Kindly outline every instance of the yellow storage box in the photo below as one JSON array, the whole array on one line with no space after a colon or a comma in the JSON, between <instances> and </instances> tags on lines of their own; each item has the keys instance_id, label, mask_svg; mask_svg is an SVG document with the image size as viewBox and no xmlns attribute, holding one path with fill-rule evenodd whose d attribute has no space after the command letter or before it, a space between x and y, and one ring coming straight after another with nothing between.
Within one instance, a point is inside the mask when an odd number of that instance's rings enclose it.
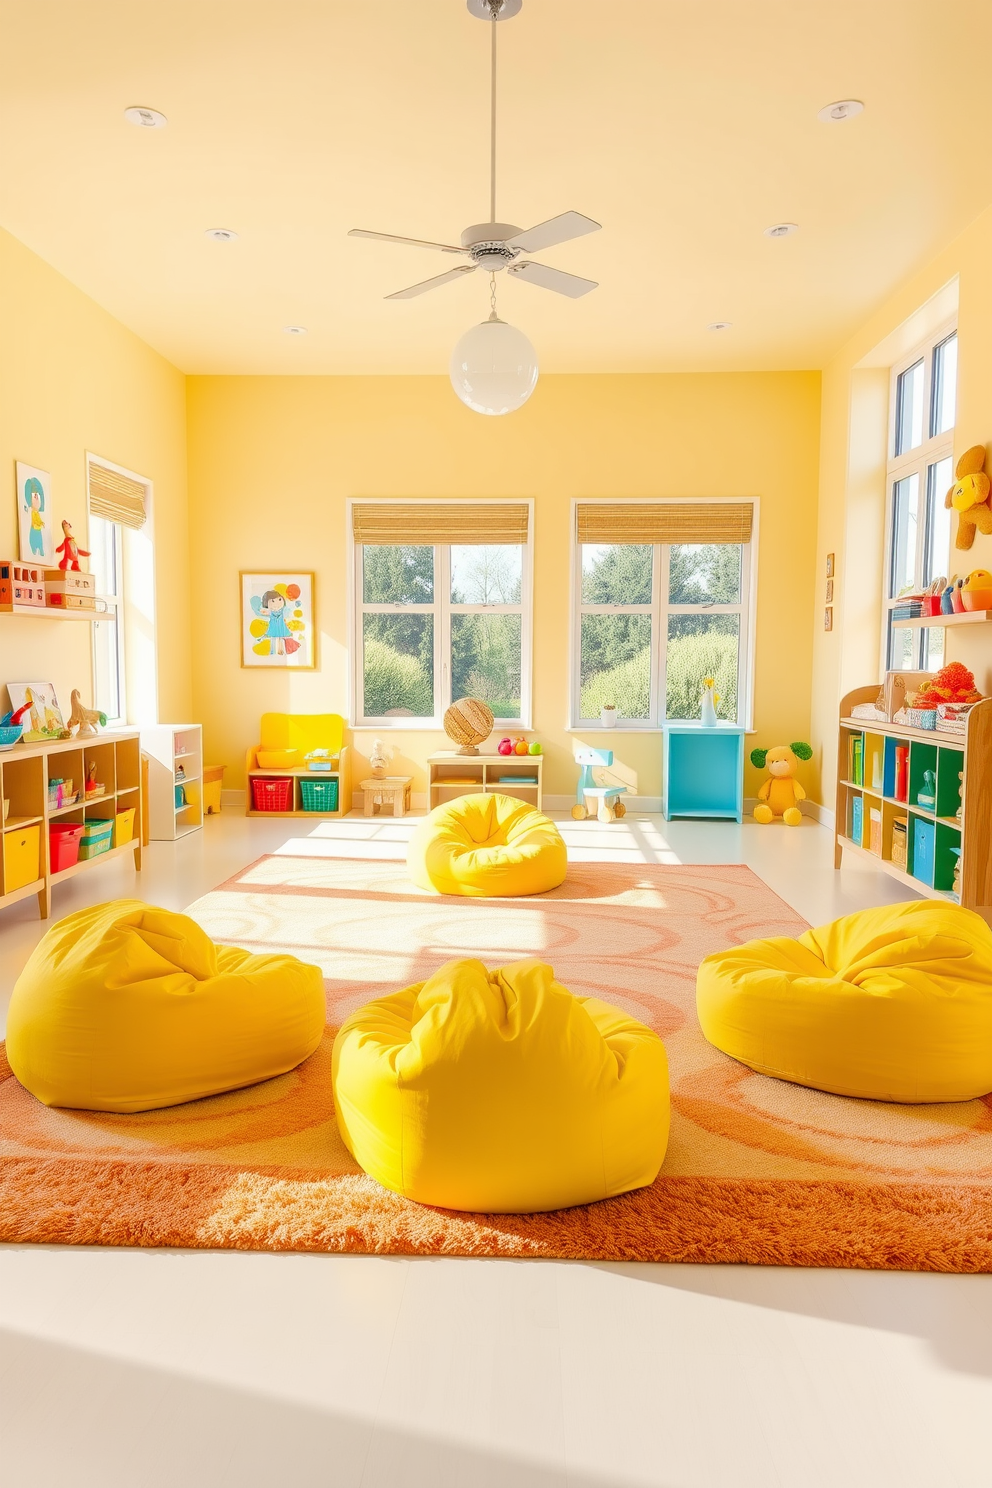
<instances>
[{"instance_id":1,"label":"yellow storage box","mask_svg":"<svg viewBox=\"0 0 992 1488\"><path fill-rule=\"evenodd\" d=\"M697 981L697 1009L703 1033L714 1046L760 1073L841 1095L910 1104L969 1100L992 1092L992 931L979 915L949 903L915 901L858 912L793 939L757 940L708 957L700 965Z\"/></svg>"},{"instance_id":2,"label":"yellow storage box","mask_svg":"<svg viewBox=\"0 0 992 1488\"><path fill-rule=\"evenodd\" d=\"M202 801L203 809L206 814L220 813L222 807L222 795L223 779L226 767L222 765L204 765L202 775Z\"/></svg>"},{"instance_id":3,"label":"yellow storage box","mask_svg":"<svg viewBox=\"0 0 992 1488\"><path fill-rule=\"evenodd\" d=\"M594 998L576 997L556 981L551 966L529 959L490 971L477 959L448 962L427 981L368 1004L347 1018L334 1042L332 1074L337 1121L345 1143L364 1170L387 1188L422 1203L481 1212L536 1212L593 1202L652 1183L666 1152L670 1117L667 1058L659 1036L622 1011Z\"/></svg>"},{"instance_id":4,"label":"yellow storage box","mask_svg":"<svg viewBox=\"0 0 992 1488\"><path fill-rule=\"evenodd\" d=\"M130 842L133 838L136 809L133 807L117 811L114 820L113 844L115 848Z\"/></svg>"},{"instance_id":5,"label":"yellow storage box","mask_svg":"<svg viewBox=\"0 0 992 1488\"><path fill-rule=\"evenodd\" d=\"M134 900L122 900L82 910L60 921L39 942L14 988L8 1013L6 1053L15 1076L31 1093L48 1105L129 1113L170 1106L259 1082L292 1069L317 1048L325 1023L324 985L320 969L289 955L252 955L241 949L216 946L193 919Z\"/></svg>"},{"instance_id":6,"label":"yellow storage box","mask_svg":"<svg viewBox=\"0 0 992 1488\"><path fill-rule=\"evenodd\" d=\"M444 894L471 896L519 896L544 892L563 883L567 869L567 850L556 825L534 807L515 798L495 793L465 795L435 809L417 827L408 846L407 861L412 880L420 887Z\"/></svg>"},{"instance_id":7,"label":"yellow storage box","mask_svg":"<svg viewBox=\"0 0 992 1488\"><path fill-rule=\"evenodd\" d=\"M3 893L10 893L41 878L41 826L36 824L5 832L3 836Z\"/></svg>"}]
</instances>

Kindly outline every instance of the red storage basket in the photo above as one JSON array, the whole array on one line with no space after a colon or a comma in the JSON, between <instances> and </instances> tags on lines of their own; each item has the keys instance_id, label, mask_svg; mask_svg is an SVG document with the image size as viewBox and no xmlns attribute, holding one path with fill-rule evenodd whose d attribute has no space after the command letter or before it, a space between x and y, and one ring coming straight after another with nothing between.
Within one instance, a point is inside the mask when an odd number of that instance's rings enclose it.
<instances>
[{"instance_id":1,"label":"red storage basket","mask_svg":"<svg viewBox=\"0 0 992 1488\"><path fill-rule=\"evenodd\" d=\"M50 872L54 874L76 864L79 859L79 852L83 830L83 824L55 823L49 825L50 857Z\"/></svg>"},{"instance_id":2,"label":"red storage basket","mask_svg":"<svg viewBox=\"0 0 992 1488\"><path fill-rule=\"evenodd\" d=\"M252 777L251 781L252 789L253 807L255 811L286 812L293 810L293 777Z\"/></svg>"}]
</instances>

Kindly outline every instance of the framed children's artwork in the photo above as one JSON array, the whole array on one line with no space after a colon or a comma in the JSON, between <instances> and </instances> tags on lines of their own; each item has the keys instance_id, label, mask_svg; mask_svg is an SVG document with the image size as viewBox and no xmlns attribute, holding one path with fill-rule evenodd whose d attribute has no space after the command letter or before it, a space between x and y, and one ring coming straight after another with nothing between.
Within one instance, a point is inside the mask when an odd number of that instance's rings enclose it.
<instances>
[{"instance_id":1,"label":"framed children's artwork","mask_svg":"<svg viewBox=\"0 0 992 1488\"><path fill-rule=\"evenodd\" d=\"M826 579L832 579L835 575L835 553L828 553L826 556Z\"/></svg>"},{"instance_id":2,"label":"framed children's artwork","mask_svg":"<svg viewBox=\"0 0 992 1488\"><path fill-rule=\"evenodd\" d=\"M316 642L314 618L314 576L313 572L265 571L241 571L240 583L242 666L248 668L314 669L316 665Z\"/></svg>"},{"instance_id":3,"label":"framed children's artwork","mask_svg":"<svg viewBox=\"0 0 992 1488\"><path fill-rule=\"evenodd\" d=\"M828 606L824 611L824 630L828 632L833 631L833 608Z\"/></svg>"},{"instance_id":4,"label":"framed children's artwork","mask_svg":"<svg viewBox=\"0 0 992 1488\"><path fill-rule=\"evenodd\" d=\"M67 737L68 733L53 685L49 682L19 682L9 681L7 685L11 710L15 712L27 704L30 710L22 721L24 728L22 741L28 743L47 742Z\"/></svg>"},{"instance_id":5,"label":"framed children's artwork","mask_svg":"<svg viewBox=\"0 0 992 1488\"><path fill-rule=\"evenodd\" d=\"M826 582L825 602L828 606L833 604L834 600L834 579L828 578Z\"/></svg>"},{"instance_id":6,"label":"framed children's artwork","mask_svg":"<svg viewBox=\"0 0 992 1488\"><path fill-rule=\"evenodd\" d=\"M16 465L16 494L19 530L19 558L22 563L35 563L54 568L55 557L49 473L18 461Z\"/></svg>"}]
</instances>

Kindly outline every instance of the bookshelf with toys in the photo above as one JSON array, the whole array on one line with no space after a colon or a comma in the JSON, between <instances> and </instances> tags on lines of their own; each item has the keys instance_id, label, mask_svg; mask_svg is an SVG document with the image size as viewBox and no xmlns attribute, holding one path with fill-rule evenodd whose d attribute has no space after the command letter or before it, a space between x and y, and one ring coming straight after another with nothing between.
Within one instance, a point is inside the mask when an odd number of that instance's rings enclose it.
<instances>
[{"instance_id":1,"label":"bookshelf with toys","mask_svg":"<svg viewBox=\"0 0 992 1488\"><path fill-rule=\"evenodd\" d=\"M992 920L992 703L972 692L970 697L936 700L942 689L938 685L950 668L923 682L894 708L889 685L880 697L878 686L861 688L845 695L840 707L835 832L835 866L840 867L846 851L885 871L916 893L961 904ZM962 693L961 679L956 672L950 679Z\"/></svg>"}]
</instances>

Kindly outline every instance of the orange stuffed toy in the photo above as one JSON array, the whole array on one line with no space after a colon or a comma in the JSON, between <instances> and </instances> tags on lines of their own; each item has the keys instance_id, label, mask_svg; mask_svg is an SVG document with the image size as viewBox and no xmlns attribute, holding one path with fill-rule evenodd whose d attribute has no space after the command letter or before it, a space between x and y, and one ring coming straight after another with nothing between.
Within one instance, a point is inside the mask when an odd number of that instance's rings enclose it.
<instances>
[{"instance_id":1,"label":"orange stuffed toy","mask_svg":"<svg viewBox=\"0 0 992 1488\"><path fill-rule=\"evenodd\" d=\"M945 508L958 511L958 523L955 545L958 549L967 550L973 546L976 528L986 535L992 535L992 510L988 504L992 484L984 471L986 451L985 445L977 445L967 449L959 459L955 468L956 481L945 496Z\"/></svg>"}]
</instances>

